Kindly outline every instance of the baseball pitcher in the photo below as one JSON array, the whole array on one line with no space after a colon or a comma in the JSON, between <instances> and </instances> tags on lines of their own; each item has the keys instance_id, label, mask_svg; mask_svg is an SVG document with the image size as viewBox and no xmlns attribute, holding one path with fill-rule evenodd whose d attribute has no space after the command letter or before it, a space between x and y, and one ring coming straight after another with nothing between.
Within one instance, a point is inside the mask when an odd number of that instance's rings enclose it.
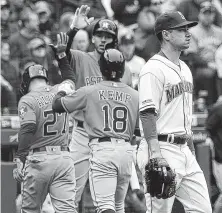
<instances>
[{"instance_id":1,"label":"baseball pitcher","mask_svg":"<svg viewBox=\"0 0 222 213\"><path fill-rule=\"evenodd\" d=\"M155 32L161 43L161 48L160 52L152 57L143 68L140 74L139 85L139 104L140 116L145 139L148 143L149 151L149 161L145 168L145 179L147 191L146 201L148 212L157 213L170 213L175 197L182 203L186 212L205 213L211 213L212 211L206 182L202 171L196 160L192 139L191 123L192 119L192 103L193 82L192 75L187 65L179 59L181 52L189 47L190 37L189 28L196 25L198 23L187 21L179 11L169 12L160 15L157 19L155 25Z\"/></svg>"}]
</instances>

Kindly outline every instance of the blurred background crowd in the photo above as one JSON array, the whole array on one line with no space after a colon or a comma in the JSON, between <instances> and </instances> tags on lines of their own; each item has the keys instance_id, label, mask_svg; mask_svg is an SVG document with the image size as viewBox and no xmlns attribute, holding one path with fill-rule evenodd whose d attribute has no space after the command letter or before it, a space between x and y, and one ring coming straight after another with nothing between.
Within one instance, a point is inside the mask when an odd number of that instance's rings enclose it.
<instances>
[{"instance_id":1,"label":"blurred background crowd","mask_svg":"<svg viewBox=\"0 0 222 213\"><path fill-rule=\"evenodd\" d=\"M194 20L199 21L199 24L191 29L192 38L190 48L182 54L181 58L186 61L192 71L194 79L194 110L198 112L205 112L209 106L213 104L222 93L222 4L222 0L214 0L210 1L202 0L49 0L45 1L31 0L1 0L1 111L2 115L17 114L17 104L19 100L19 87L22 72L25 68L33 63L39 63L45 66L48 70L50 84L54 85L61 82L61 77L57 62L52 51L47 44L52 43L56 43L56 34L61 31L66 32L69 28L71 22L76 8L83 4L88 4L91 8L89 16L96 19L103 18L107 18L115 20L119 28L119 49L123 52L132 74L133 82L133 86L137 89L138 76L142 67L149 58L159 51L160 45L154 33L154 28L155 19L159 14L169 10L177 10L181 11L187 20ZM84 51L94 50L90 40L93 24L87 28L79 31L75 37L72 48Z\"/></svg>"}]
</instances>

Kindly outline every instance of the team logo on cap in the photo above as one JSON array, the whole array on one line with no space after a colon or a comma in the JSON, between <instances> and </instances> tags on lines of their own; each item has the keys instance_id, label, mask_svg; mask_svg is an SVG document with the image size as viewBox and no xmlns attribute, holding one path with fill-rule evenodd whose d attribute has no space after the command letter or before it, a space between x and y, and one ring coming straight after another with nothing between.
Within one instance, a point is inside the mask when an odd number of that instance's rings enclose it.
<instances>
[{"instance_id":1,"label":"team logo on cap","mask_svg":"<svg viewBox=\"0 0 222 213\"><path fill-rule=\"evenodd\" d=\"M104 29L108 29L109 27L109 23L107 22L103 22L101 27Z\"/></svg>"},{"instance_id":2,"label":"team logo on cap","mask_svg":"<svg viewBox=\"0 0 222 213\"><path fill-rule=\"evenodd\" d=\"M178 11L178 13L181 17L182 19L186 20L184 16L181 12Z\"/></svg>"}]
</instances>

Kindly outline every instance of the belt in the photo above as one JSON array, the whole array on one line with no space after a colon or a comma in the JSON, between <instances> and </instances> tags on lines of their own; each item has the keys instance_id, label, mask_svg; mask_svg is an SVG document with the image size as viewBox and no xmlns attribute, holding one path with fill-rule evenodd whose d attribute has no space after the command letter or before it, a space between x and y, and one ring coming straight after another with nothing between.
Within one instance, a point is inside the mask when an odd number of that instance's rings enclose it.
<instances>
[{"instance_id":1,"label":"belt","mask_svg":"<svg viewBox=\"0 0 222 213\"><path fill-rule=\"evenodd\" d=\"M41 148L36 148L32 149L33 153L38 152L48 151L47 150L47 148L45 147L39 147ZM69 148L66 146L60 146L60 151L69 151ZM53 146L51 148L53 151ZM56 150L56 145L55 148Z\"/></svg>"},{"instance_id":2,"label":"belt","mask_svg":"<svg viewBox=\"0 0 222 213\"><path fill-rule=\"evenodd\" d=\"M99 143L104 142L111 142L111 137L100 137L102 138L98 138L98 142L101 142ZM125 142L130 142L126 140L125 140ZM119 139L117 138L116 138L117 140Z\"/></svg>"},{"instance_id":3,"label":"belt","mask_svg":"<svg viewBox=\"0 0 222 213\"><path fill-rule=\"evenodd\" d=\"M158 135L158 140L160 141L167 142L175 144L185 144L189 138L190 137L175 136L173 134L169 134L167 135Z\"/></svg>"},{"instance_id":4,"label":"belt","mask_svg":"<svg viewBox=\"0 0 222 213\"><path fill-rule=\"evenodd\" d=\"M84 128L83 123L83 121L77 121L77 127L82 128Z\"/></svg>"}]
</instances>

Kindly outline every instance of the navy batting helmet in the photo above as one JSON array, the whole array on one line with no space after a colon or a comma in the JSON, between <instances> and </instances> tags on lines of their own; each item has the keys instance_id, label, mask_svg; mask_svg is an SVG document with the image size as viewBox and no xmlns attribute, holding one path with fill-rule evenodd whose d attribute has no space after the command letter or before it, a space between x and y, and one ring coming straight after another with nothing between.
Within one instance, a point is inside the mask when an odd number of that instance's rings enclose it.
<instances>
[{"instance_id":1,"label":"navy batting helmet","mask_svg":"<svg viewBox=\"0 0 222 213\"><path fill-rule=\"evenodd\" d=\"M105 51L101 56L99 62L100 69L102 73L102 75L107 77L108 80L117 80L121 78L123 76L125 68L125 60L123 54L119 51L115 49L107 49L109 50L105 50Z\"/></svg>"},{"instance_id":2,"label":"navy batting helmet","mask_svg":"<svg viewBox=\"0 0 222 213\"><path fill-rule=\"evenodd\" d=\"M26 68L22 76L22 81L20 87L20 92L21 96L22 96L28 93L28 90L31 80L35 78L42 78L48 81L48 74L47 70L41 65L39 64L35 64Z\"/></svg>"},{"instance_id":3,"label":"navy batting helmet","mask_svg":"<svg viewBox=\"0 0 222 213\"><path fill-rule=\"evenodd\" d=\"M117 48L118 41L117 40L118 29L116 24L112 21L108 19L101 19L97 21L93 29L93 33L91 34L95 35L98 32L106 32L112 35L113 37L113 42L112 42L109 44L107 44L106 49L113 48Z\"/></svg>"}]
</instances>

